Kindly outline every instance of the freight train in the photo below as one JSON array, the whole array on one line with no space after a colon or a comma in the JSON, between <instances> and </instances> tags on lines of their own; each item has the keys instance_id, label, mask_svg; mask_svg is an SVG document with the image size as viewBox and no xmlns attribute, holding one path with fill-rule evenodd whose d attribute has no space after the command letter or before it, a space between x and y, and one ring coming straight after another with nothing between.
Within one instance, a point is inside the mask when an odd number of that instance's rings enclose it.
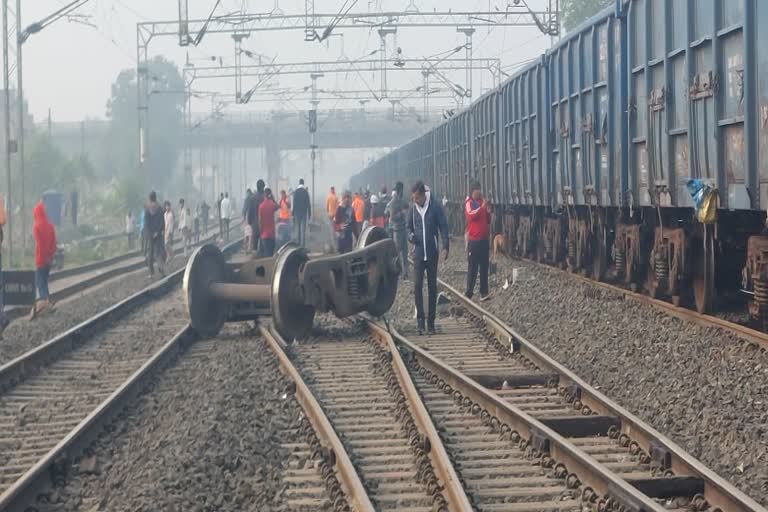
<instances>
[{"instance_id":1,"label":"freight train","mask_svg":"<svg viewBox=\"0 0 768 512\"><path fill-rule=\"evenodd\" d=\"M751 294L750 311L754 320L768 324L768 232L764 232L768 199L768 29L768 0L618 0L615 4L568 34L538 59L430 131L391 152L351 178L352 189L422 180L447 202L452 229L461 234L464 221L461 208L470 180L478 180L495 208L495 233L505 233L510 252L588 275L597 280L610 279L704 312L711 311L721 299L746 291ZM707 204L702 206L689 191L690 184L705 189Z\"/></svg>"}]
</instances>

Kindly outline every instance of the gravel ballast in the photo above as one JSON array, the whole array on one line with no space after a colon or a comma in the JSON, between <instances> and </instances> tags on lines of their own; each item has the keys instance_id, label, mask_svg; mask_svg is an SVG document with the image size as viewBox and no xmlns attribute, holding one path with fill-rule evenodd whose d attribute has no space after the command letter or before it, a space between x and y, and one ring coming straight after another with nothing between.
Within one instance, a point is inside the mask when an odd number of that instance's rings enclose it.
<instances>
[{"instance_id":1,"label":"gravel ballast","mask_svg":"<svg viewBox=\"0 0 768 512\"><path fill-rule=\"evenodd\" d=\"M69 468L65 482L51 493L47 510L83 511L87 512L149 510L190 511L250 511L329 510L319 470L314 481L298 485L283 478L289 473L314 473L315 464L299 430L301 411L291 394L288 382L279 371L277 360L256 333L242 325L227 325L218 339L198 342L166 371L157 376L147 391L130 405L106 433L93 444L86 455ZM323 492L323 499L314 501L306 496Z\"/></svg>"},{"instance_id":2,"label":"gravel ballast","mask_svg":"<svg viewBox=\"0 0 768 512\"><path fill-rule=\"evenodd\" d=\"M115 278L57 303L55 308L32 320L25 317L13 321L4 331L0 340L0 365L38 346L61 333L75 326L116 303L138 292L161 278L156 272L154 279L149 277L148 269L144 268ZM169 273L183 267L187 262L185 257L177 255L170 264Z\"/></svg>"},{"instance_id":3,"label":"gravel ballast","mask_svg":"<svg viewBox=\"0 0 768 512\"><path fill-rule=\"evenodd\" d=\"M491 300L481 304L559 362L570 368L609 397L639 416L763 505L768 505L768 355L766 351L722 329L705 327L670 316L657 309L572 278L558 271L526 262L501 258L498 263L498 272L490 277ZM466 285L466 255L460 243L453 244L449 263L440 265L439 276L463 291ZM412 281L401 282L396 303L389 317L397 323L415 323ZM517 281L513 284L513 269L517 269ZM510 283L507 290L502 289L506 279ZM476 287L475 300L480 295Z\"/></svg>"}]
</instances>

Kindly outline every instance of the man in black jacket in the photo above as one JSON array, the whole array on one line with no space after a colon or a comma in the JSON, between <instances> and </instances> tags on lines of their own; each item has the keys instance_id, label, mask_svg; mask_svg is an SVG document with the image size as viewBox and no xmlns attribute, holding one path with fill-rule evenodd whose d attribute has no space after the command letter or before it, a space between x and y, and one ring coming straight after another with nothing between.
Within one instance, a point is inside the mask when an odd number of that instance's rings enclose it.
<instances>
[{"instance_id":1,"label":"man in black jacket","mask_svg":"<svg viewBox=\"0 0 768 512\"><path fill-rule=\"evenodd\" d=\"M304 180L300 178L298 188L294 191L292 204L294 221L297 231L297 239L299 246L305 247L306 228L307 222L311 217L311 206L309 194L304 185Z\"/></svg>"},{"instance_id":2,"label":"man in black jacket","mask_svg":"<svg viewBox=\"0 0 768 512\"><path fill-rule=\"evenodd\" d=\"M154 263L156 256L158 260L158 267L161 275L165 275L165 257L164 234L165 229L164 210L157 201L156 192L150 192L144 215L146 243L150 276L154 275Z\"/></svg>"},{"instance_id":3,"label":"man in black jacket","mask_svg":"<svg viewBox=\"0 0 768 512\"><path fill-rule=\"evenodd\" d=\"M435 327L437 292L437 270L439 255L438 240L442 246L443 261L447 261L449 249L449 237L447 221L442 207L437 199L433 198L423 182L419 181L412 188L412 194L413 204L410 209L407 221L408 241L415 246L414 257L414 291L416 304L418 328L420 335L424 330L423 280L425 270L427 274L428 302L427 331L431 334L435 333Z\"/></svg>"},{"instance_id":4,"label":"man in black jacket","mask_svg":"<svg viewBox=\"0 0 768 512\"><path fill-rule=\"evenodd\" d=\"M261 178L257 182L257 190L253 195L249 204L249 208L247 216L247 221L252 230L252 249L256 252L257 256L260 255L259 243L260 237L259 219L258 214L259 208L265 197L265 183Z\"/></svg>"}]
</instances>

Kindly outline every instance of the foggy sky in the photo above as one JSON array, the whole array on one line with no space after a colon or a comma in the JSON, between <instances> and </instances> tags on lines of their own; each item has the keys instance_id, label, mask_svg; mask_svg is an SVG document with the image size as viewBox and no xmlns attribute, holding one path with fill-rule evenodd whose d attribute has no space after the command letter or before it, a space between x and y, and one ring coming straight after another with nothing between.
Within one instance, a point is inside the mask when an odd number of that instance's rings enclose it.
<instances>
[{"instance_id":1,"label":"foggy sky","mask_svg":"<svg viewBox=\"0 0 768 512\"><path fill-rule=\"evenodd\" d=\"M24 86L31 111L37 122L44 121L50 107L54 121L76 121L86 118L103 118L111 84L121 69L136 67L136 22L142 20L177 20L178 4L173 0L92 0L78 12L92 16L87 22L95 24L97 28L63 20L30 37L24 47ZM549 38L528 27L494 28L478 28L474 38L474 57L501 57L504 66L531 59L549 46ZM332 37L328 45L303 42L303 30L253 34L243 47L270 57L277 57L276 62L334 60L342 56L342 38ZM158 38L150 45L150 56L163 55L183 66L187 50L195 66L210 65L209 57L222 57L225 64L233 64L234 47L230 36L210 34L198 48L183 49L178 47L177 37ZM464 36L456 33L452 27L438 30L400 30L397 42L408 60L445 51L464 43ZM271 11L276 5L286 13L303 13L304 0L223 0L217 15L240 10L244 5L249 13ZM504 9L506 2L482 0L412 0L419 11L446 10L487 10ZM357 30L344 33L343 54L353 60L379 47L378 35L367 30ZM65 0L23 0L22 26L26 26L58 9ZM410 4L408 0L359 0L353 13L370 9L403 10ZM211 80L194 85L197 89L234 94L234 80ZM390 75L389 87L410 89L422 84L419 76ZM206 18L215 0L189 0L192 17ZM324 77L318 86L328 88L344 86L360 78L348 75ZM301 87L310 83L309 76L281 78L274 83L274 87ZM336 13L344 2L340 0L316 0L316 12ZM474 98L479 96L481 78L485 90L491 83L490 74L475 73ZM276 104L259 103L246 106L233 106L227 110L268 109ZM210 108L210 100L198 100L192 110L203 111ZM371 72L364 78L373 89L379 87L378 79ZM306 101L283 104L284 108L307 108ZM377 106L373 100L366 108L388 108L386 101ZM463 73L449 77L463 84ZM420 109L421 101L417 95L411 105ZM246 80L244 89L252 87ZM354 88L365 89L364 83Z\"/></svg>"}]
</instances>

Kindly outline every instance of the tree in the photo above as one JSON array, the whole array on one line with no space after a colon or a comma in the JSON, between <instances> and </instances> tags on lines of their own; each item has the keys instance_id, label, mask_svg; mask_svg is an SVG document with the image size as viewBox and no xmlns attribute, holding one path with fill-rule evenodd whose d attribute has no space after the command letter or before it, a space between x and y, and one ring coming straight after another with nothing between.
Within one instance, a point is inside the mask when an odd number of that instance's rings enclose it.
<instances>
[{"instance_id":1,"label":"tree","mask_svg":"<svg viewBox=\"0 0 768 512\"><path fill-rule=\"evenodd\" d=\"M145 187L163 188L171 182L176 165L182 136L183 124L183 112L185 103L184 82L175 64L159 56L148 62L148 76L150 93L148 105L148 154L149 182ZM111 96L107 104L107 116L110 121L108 141L105 145L103 159L108 176L123 178L136 175L139 167L139 155L136 70L127 69L120 72L112 87Z\"/></svg>"},{"instance_id":2,"label":"tree","mask_svg":"<svg viewBox=\"0 0 768 512\"><path fill-rule=\"evenodd\" d=\"M569 32L578 26L579 24L593 16L609 5L615 4L615 0L562 0L562 5L563 25L566 32Z\"/></svg>"}]
</instances>

